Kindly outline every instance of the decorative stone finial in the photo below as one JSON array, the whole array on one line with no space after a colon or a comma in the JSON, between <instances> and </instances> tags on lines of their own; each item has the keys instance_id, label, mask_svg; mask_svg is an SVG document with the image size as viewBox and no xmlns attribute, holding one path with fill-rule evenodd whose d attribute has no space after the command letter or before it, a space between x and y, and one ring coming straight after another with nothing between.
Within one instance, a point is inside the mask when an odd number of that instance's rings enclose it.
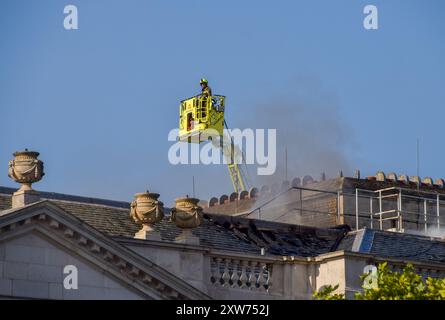
<instances>
[{"instance_id":1,"label":"decorative stone finial","mask_svg":"<svg viewBox=\"0 0 445 320\"><path fill-rule=\"evenodd\" d=\"M375 176L377 181L385 182L386 181L386 177L384 172L382 171L378 171Z\"/></svg>"},{"instance_id":2,"label":"decorative stone finial","mask_svg":"<svg viewBox=\"0 0 445 320\"><path fill-rule=\"evenodd\" d=\"M388 174L386 178L392 182L396 182L398 181L398 177L396 173L392 172L388 173Z\"/></svg>"},{"instance_id":3,"label":"decorative stone finial","mask_svg":"<svg viewBox=\"0 0 445 320\"><path fill-rule=\"evenodd\" d=\"M436 178L434 185L440 188L444 188L445 184L445 181L443 179L439 178L437 180Z\"/></svg>"},{"instance_id":4,"label":"decorative stone finial","mask_svg":"<svg viewBox=\"0 0 445 320\"><path fill-rule=\"evenodd\" d=\"M175 202L176 202L175 207L171 209L171 220L180 228L186 229L195 228L199 226L202 222L202 207L198 206L199 199L195 198L191 198L187 197L181 197L176 199Z\"/></svg>"},{"instance_id":5,"label":"decorative stone finial","mask_svg":"<svg viewBox=\"0 0 445 320\"><path fill-rule=\"evenodd\" d=\"M408 176L409 175L403 174L398 177L398 181L399 181L405 184L409 184L410 180Z\"/></svg>"},{"instance_id":6,"label":"decorative stone finial","mask_svg":"<svg viewBox=\"0 0 445 320\"><path fill-rule=\"evenodd\" d=\"M303 178L302 182L303 186L307 186L305 185L310 184L314 182L315 182L313 178L311 178L313 177L309 175L305 175Z\"/></svg>"},{"instance_id":7,"label":"decorative stone finial","mask_svg":"<svg viewBox=\"0 0 445 320\"><path fill-rule=\"evenodd\" d=\"M422 183L430 187L432 187L434 183L433 184L433 179L430 177L425 177L422 179Z\"/></svg>"},{"instance_id":8,"label":"decorative stone finial","mask_svg":"<svg viewBox=\"0 0 445 320\"><path fill-rule=\"evenodd\" d=\"M43 162L37 159L39 155L39 152L29 151L26 148L25 151L18 151L13 154L14 159L9 161L9 165L8 176L16 182L23 184L19 190L32 190L31 184L40 181L44 175L43 166Z\"/></svg>"},{"instance_id":9,"label":"decorative stone finial","mask_svg":"<svg viewBox=\"0 0 445 320\"><path fill-rule=\"evenodd\" d=\"M195 198L189 198L188 196L178 198L174 201L176 202L175 207L171 209L171 219L179 228L183 229L180 235L176 237L175 241L181 243L185 243L190 244L199 245L199 238L192 234L192 229L197 227L201 224L203 219L202 214L202 207L198 206L199 199Z\"/></svg>"},{"instance_id":10,"label":"decorative stone finial","mask_svg":"<svg viewBox=\"0 0 445 320\"><path fill-rule=\"evenodd\" d=\"M142 229L135 234L135 238L142 239L161 240L160 234L153 229L152 225L162 219L164 215L164 209L162 201L158 201L159 194L155 193L150 193L147 189L147 191L143 193L139 193L135 194L135 200L131 204L130 217L137 223L142 225Z\"/></svg>"},{"instance_id":11,"label":"decorative stone finial","mask_svg":"<svg viewBox=\"0 0 445 320\"><path fill-rule=\"evenodd\" d=\"M249 198L252 199L257 198L259 194L259 192L258 188L254 187L251 187L249 191Z\"/></svg>"},{"instance_id":12,"label":"decorative stone finial","mask_svg":"<svg viewBox=\"0 0 445 320\"><path fill-rule=\"evenodd\" d=\"M43 162L37 159L40 153L26 150L24 151L18 151L13 154L14 159L9 161L8 176L16 182L21 184L20 189L13 194L12 201L12 207L14 208L23 206L40 200L38 193L32 189L31 184L40 181L44 175L44 169Z\"/></svg>"},{"instance_id":13,"label":"decorative stone finial","mask_svg":"<svg viewBox=\"0 0 445 320\"><path fill-rule=\"evenodd\" d=\"M422 185L421 184L421 178L418 176L411 176L409 179L410 182L412 182L418 186Z\"/></svg>"},{"instance_id":14,"label":"decorative stone finial","mask_svg":"<svg viewBox=\"0 0 445 320\"><path fill-rule=\"evenodd\" d=\"M291 185L294 189L295 188L301 187L301 181L299 177L296 177L292 180ZM261 189L261 193L263 192Z\"/></svg>"}]
</instances>

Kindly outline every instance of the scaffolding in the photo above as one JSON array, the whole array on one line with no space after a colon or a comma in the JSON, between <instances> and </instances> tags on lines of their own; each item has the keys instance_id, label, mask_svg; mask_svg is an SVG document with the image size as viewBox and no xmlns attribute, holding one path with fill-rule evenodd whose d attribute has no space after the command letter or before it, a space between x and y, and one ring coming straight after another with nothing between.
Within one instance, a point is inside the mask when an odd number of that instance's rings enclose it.
<instances>
[{"instance_id":1,"label":"scaffolding","mask_svg":"<svg viewBox=\"0 0 445 320\"><path fill-rule=\"evenodd\" d=\"M391 187L373 191L356 188L354 196L355 198L355 230L368 225L362 220L368 220L370 228L390 231L403 232L407 229L421 231L428 233L431 229L440 230L444 225L443 218L440 213L445 209L445 194L416 189L412 189L397 187ZM367 210L363 209L367 206Z\"/></svg>"},{"instance_id":2,"label":"scaffolding","mask_svg":"<svg viewBox=\"0 0 445 320\"><path fill-rule=\"evenodd\" d=\"M373 229L400 232L408 230L412 233L428 234L432 231L438 231L445 232L445 194L431 191L398 187L392 187L376 190L363 189L357 188L351 190L329 191L295 186L281 191L260 204L254 209L248 212L240 214L240 216L249 216L264 220L279 221L307 225L328 225L348 224L352 229L357 230L367 227Z\"/></svg>"}]
</instances>

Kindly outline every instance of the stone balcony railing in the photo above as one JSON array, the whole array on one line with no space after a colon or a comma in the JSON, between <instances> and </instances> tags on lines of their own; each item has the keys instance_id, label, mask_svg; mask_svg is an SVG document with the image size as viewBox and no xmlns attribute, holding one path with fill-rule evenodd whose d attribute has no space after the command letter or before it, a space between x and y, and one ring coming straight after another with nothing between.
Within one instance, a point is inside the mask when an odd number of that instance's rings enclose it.
<instances>
[{"instance_id":1,"label":"stone balcony railing","mask_svg":"<svg viewBox=\"0 0 445 320\"><path fill-rule=\"evenodd\" d=\"M430 277L435 278L444 278L445 276L445 265L443 266L433 266L420 263L412 263L414 268L415 272L420 275L424 278ZM406 263L389 263L389 269L394 272L403 272L403 270L406 265Z\"/></svg>"},{"instance_id":2,"label":"stone balcony railing","mask_svg":"<svg viewBox=\"0 0 445 320\"><path fill-rule=\"evenodd\" d=\"M247 259L220 255L212 255L210 258L210 282L213 286L225 288L233 288L242 289L267 293L270 289L272 285L272 278L273 264L269 263L266 261Z\"/></svg>"},{"instance_id":3,"label":"stone balcony railing","mask_svg":"<svg viewBox=\"0 0 445 320\"><path fill-rule=\"evenodd\" d=\"M378 257L368 254L340 251L328 253L317 257L289 257L244 255L219 251L207 252L205 257L207 268L205 273L207 290L211 296L218 299L311 299L314 292L325 285L331 285L340 284L340 288L347 294L347 299L354 299L354 292L359 292L363 286L360 277L365 271L365 266L372 265L377 266L381 263L387 262L391 270L400 272L407 263L412 263L416 272L424 277L445 277L445 265L440 263L413 261L402 259Z\"/></svg>"}]
</instances>

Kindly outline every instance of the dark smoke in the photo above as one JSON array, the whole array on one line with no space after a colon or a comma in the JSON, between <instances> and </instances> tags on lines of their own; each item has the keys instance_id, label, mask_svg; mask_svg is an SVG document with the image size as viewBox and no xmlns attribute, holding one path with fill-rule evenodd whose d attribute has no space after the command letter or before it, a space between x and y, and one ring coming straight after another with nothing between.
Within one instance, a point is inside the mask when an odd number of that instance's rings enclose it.
<instances>
[{"instance_id":1,"label":"dark smoke","mask_svg":"<svg viewBox=\"0 0 445 320\"><path fill-rule=\"evenodd\" d=\"M284 160L285 147L288 151L288 180L310 174L317 181L323 171L328 178L337 176L341 169L345 175L352 175L352 168L351 163L356 163L356 146L353 132L341 115L341 107L336 98L328 95L319 89L319 85L309 85L305 83L299 86L294 95L287 93L281 94L277 99L265 92L260 98L266 102L247 101L242 107L235 102L227 107L226 117L230 128L251 129L264 129L273 128L277 129L277 170L273 176L256 176L256 165L248 165L248 169L250 186L260 187L264 185L280 184L285 179ZM226 166L222 165L188 165L186 166L171 166L167 175L171 179L170 184L180 189L183 194L192 194L192 175L195 175L196 191L196 197L206 200L213 196L219 196L233 192Z\"/></svg>"},{"instance_id":2,"label":"dark smoke","mask_svg":"<svg viewBox=\"0 0 445 320\"><path fill-rule=\"evenodd\" d=\"M311 90L312 96L300 94L293 97L284 97L258 105L248 123L243 123L244 127L257 128L277 128L277 170L273 176L257 176L255 166L249 166L249 174L254 186L260 186L264 184L281 183L285 178L285 149L287 148L287 174L289 181L298 176L311 175L315 180L319 180L323 171L328 178L338 176L340 170L347 174L352 174L351 162L353 162L356 147L352 130L342 118L340 114L340 106L334 97L327 96L317 91Z\"/></svg>"}]
</instances>

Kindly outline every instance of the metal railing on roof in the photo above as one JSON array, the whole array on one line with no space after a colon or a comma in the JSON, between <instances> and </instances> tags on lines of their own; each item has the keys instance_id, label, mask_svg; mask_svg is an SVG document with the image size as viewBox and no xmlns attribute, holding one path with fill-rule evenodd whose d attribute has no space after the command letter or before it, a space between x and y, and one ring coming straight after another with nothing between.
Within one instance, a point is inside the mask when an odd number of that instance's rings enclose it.
<instances>
[{"instance_id":1,"label":"metal railing on roof","mask_svg":"<svg viewBox=\"0 0 445 320\"><path fill-rule=\"evenodd\" d=\"M444 215L441 215L441 209L445 211L445 194L422 190L417 190L400 187L392 187L376 190L356 188L354 192L338 191L329 191L303 187L292 187L282 191L268 199L250 211L239 215L241 216L278 221L286 216L290 217L294 214L302 216L303 214L310 218L310 214L320 220L323 215L336 218L336 224L346 223L356 230L366 227L383 230L402 232L406 229L413 229L420 232L428 233L431 229L440 230L445 227ZM270 216L271 208L280 208L273 203L279 198L287 195L292 190L298 191L298 195L287 202L295 205L291 208L276 216ZM326 203L328 198L335 199L335 210ZM267 212L268 216L264 216L262 212ZM325 206L319 204L325 201Z\"/></svg>"},{"instance_id":2,"label":"metal railing on roof","mask_svg":"<svg viewBox=\"0 0 445 320\"><path fill-rule=\"evenodd\" d=\"M365 215L369 215L370 225L371 229L375 227L374 223L378 222L378 229L385 230L385 221L389 221L392 225L391 231L403 232L408 223L418 226L426 233L432 228L440 231L445 224L440 214L441 207L445 210L445 194L420 190L396 187L391 187L373 191L369 190L355 188L355 229L359 229L360 225L360 219ZM369 211L361 211L360 202L364 197L369 204ZM377 208L376 210L374 204L377 201ZM413 226L406 228L413 229Z\"/></svg>"}]
</instances>

